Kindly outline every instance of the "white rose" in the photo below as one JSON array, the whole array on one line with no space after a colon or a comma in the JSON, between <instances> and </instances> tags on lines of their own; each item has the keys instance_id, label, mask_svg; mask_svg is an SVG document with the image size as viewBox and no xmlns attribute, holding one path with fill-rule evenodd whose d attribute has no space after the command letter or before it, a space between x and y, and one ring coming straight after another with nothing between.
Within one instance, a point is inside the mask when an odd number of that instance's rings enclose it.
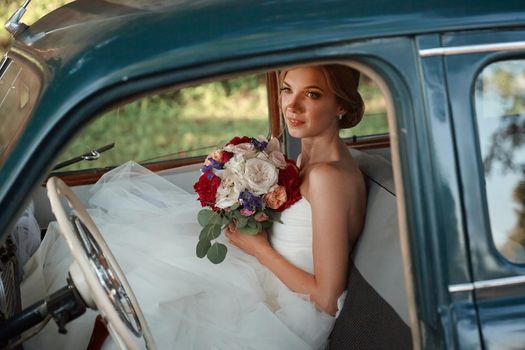
<instances>
[{"instance_id":1,"label":"white rose","mask_svg":"<svg viewBox=\"0 0 525 350\"><path fill-rule=\"evenodd\" d=\"M281 151L280 146L279 140L277 138L273 137L269 140L265 150L268 154L270 154L275 151Z\"/></svg>"},{"instance_id":2,"label":"white rose","mask_svg":"<svg viewBox=\"0 0 525 350\"><path fill-rule=\"evenodd\" d=\"M222 170L218 170L215 172L217 176L221 178L221 183L217 189L216 200L216 206L222 209L227 208L237 203L240 192L244 191L246 187L246 184L240 176L232 169L226 169Z\"/></svg>"},{"instance_id":3,"label":"white rose","mask_svg":"<svg viewBox=\"0 0 525 350\"><path fill-rule=\"evenodd\" d=\"M225 169L230 169L235 172L236 176L243 176L245 171L245 164L246 162L243 156L239 154L235 154L224 166Z\"/></svg>"},{"instance_id":4,"label":"white rose","mask_svg":"<svg viewBox=\"0 0 525 350\"><path fill-rule=\"evenodd\" d=\"M284 169L287 167L287 163L283 153L282 153L279 151L275 151L269 154L269 161L273 163L276 167L280 169Z\"/></svg>"},{"instance_id":5,"label":"white rose","mask_svg":"<svg viewBox=\"0 0 525 350\"><path fill-rule=\"evenodd\" d=\"M237 154L243 155L246 159L252 158L257 154L257 150L253 144L249 143L241 143L237 145L228 145L224 147L224 151L225 150L232 153Z\"/></svg>"},{"instance_id":6,"label":"white rose","mask_svg":"<svg viewBox=\"0 0 525 350\"><path fill-rule=\"evenodd\" d=\"M257 158L253 158L246 161L245 168L245 174L244 179L245 179L249 189L254 195L261 195L267 193L271 187L277 183L278 177L278 172L275 166L271 163L267 161Z\"/></svg>"},{"instance_id":7,"label":"white rose","mask_svg":"<svg viewBox=\"0 0 525 350\"><path fill-rule=\"evenodd\" d=\"M257 154L256 158L267 161L270 161L269 155L264 152L261 152Z\"/></svg>"}]
</instances>

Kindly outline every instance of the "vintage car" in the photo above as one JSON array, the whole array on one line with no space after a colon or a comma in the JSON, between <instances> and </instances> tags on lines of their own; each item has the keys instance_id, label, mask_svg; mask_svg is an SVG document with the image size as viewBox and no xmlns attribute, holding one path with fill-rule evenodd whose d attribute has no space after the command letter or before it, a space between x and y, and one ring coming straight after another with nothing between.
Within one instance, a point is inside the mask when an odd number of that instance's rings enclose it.
<instances>
[{"instance_id":1,"label":"vintage car","mask_svg":"<svg viewBox=\"0 0 525 350\"><path fill-rule=\"evenodd\" d=\"M404 348L525 349L525 189L523 146L525 131L525 9L523 1L476 2L472 1L371 2L363 1L194 1L78 0L53 11L28 27L19 21L24 8L17 12L7 26L15 40L0 64L0 235L3 245L1 253L0 346L16 348L52 318L47 326L67 331L67 322L83 312L82 296L91 290L97 303L84 302L98 310L119 338L143 338L152 347L147 330L133 333L113 310L133 305L108 304L100 283L115 287L91 278L87 290L70 292L80 286L40 291L43 302L20 299L22 266L32 251L29 230L36 227L38 239L52 229L53 217L44 185L50 176L56 215L68 220L56 194L66 196L75 207L84 205L91 185L110 169L132 158L181 187L191 190L205 155L222 139L241 134L266 134L281 138L291 159L297 156L300 144L283 130L278 105L278 71L286 67L314 63L337 63L350 65L362 72L363 96L368 109L360 126L343 135L366 177L369 197L365 227L352 257L348 283L349 295L330 338L330 349L399 349ZM85 227L84 238L116 265L94 228ZM85 266L87 254L76 256Z\"/></svg>"}]
</instances>

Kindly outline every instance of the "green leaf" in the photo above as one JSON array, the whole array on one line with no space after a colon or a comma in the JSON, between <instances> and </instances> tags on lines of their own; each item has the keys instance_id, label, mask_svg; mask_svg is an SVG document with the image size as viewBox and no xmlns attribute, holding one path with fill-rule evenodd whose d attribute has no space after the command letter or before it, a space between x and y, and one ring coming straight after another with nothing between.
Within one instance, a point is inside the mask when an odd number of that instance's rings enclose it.
<instances>
[{"instance_id":1,"label":"green leaf","mask_svg":"<svg viewBox=\"0 0 525 350\"><path fill-rule=\"evenodd\" d=\"M220 225L222 224L222 220L223 218L220 214L213 212L213 214L210 220L209 224Z\"/></svg>"},{"instance_id":2,"label":"green leaf","mask_svg":"<svg viewBox=\"0 0 525 350\"><path fill-rule=\"evenodd\" d=\"M236 227L240 229L246 227L248 223L248 219L246 217L242 217L238 219L237 219L236 223Z\"/></svg>"},{"instance_id":3,"label":"green leaf","mask_svg":"<svg viewBox=\"0 0 525 350\"><path fill-rule=\"evenodd\" d=\"M253 235L252 236L257 234L261 231L256 228L258 227L254 227L246 226L245 227L239 228L239 231L244 234L251 235Z\"/></svg>"},{"instance_id":4,"label":"green leaf","mask_svg":"<svg viewBox=\"0 0 525 350\"><path fill-rule=\"evenodd\" d=\"M281 212L272 211L268 211L268 215L273 222L278 222L282 224L283 223L280 218L281 216Z\"/></svg>"},{"instance_id":5,"label":"green leaf","mask_svg":"<svg viewBox=\"0 0 525 350\"><path fill-rule=\"evenodd\" d=\"M225 258L227 251L227 247L223 244L216 242L208 249L207 256L208 258L212 263L217 264L221 263Z\"/></svg>"},{"instance_id":6,"label":"green leaf","mask_svg":"<svg viewBox=\"0 0 525 350\"><path fill-rule=\"evenodd\" d=\"M210 241L206 239L199 240L196 247L196 253L197 257L202 258L207 255L208 251L211 246L211 242Z\"/></svg>"},{"instance_id":7,"label":"green leaf","mask_svg":"<svg viewBox=\"0 0 525 350\"><path fill-rule=\"evenodd\" d=\"M205 226L209 224L214 213L212 210L207 209L203 209L199 211L197 217L199 224L204 227Z\"/></svg>"},{"instance_id":8,"label":"green leaf","mask_svg":"<svg viewBox=\"0 0 525 350\"><path fill-rule=\"evenodd\" d=\"M207 224L201 231L199 235L199 240L207 239L209 241L215 239L220 236L221 230L221 225L213 224Z\"/></svg>"},{"instance_id":9,"label":"green leaf","mask_svg":"<svg viewBox=\"0 0 525 350\"><path fill-rule=\"evenodd\" d=\"M261 222L262 228L262 229L266 230L270 229L273 223L270 221L264 221L266 222Z\"/></svg>"},{"instance_id":10,"label":"green leaf","mask_svg":"<svg viewBox=\"0 0 525 350\"><path fill-rule=\"evenodd\" d=\"M230 213L226 214L226 215L222 217L222 225L225 226L229 225L232 221L232 219L230 215L228 214Z\"/></svg>"}]
</instances>

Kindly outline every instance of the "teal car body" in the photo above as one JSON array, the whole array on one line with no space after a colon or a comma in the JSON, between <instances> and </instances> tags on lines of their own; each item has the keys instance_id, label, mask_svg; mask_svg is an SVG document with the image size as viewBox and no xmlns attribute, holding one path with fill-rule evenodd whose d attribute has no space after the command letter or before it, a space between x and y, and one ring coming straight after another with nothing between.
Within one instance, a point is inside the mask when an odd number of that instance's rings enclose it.
<instances>
[{"instance_id":1,"label":"teal car body","mask_svg":"<svg viewBox=\"0 0 525 350\"><path fill-rule=\"evenodd\" d=\"M502 59L525 58L525 4L521 1L410 1L406 2L288 1L157 1L144 4L134 1L79 0L52 12L18 34L7 56L30 64L40 78L41 87L29 119L0 168L0 234L5 235L33 189L43 181L57 155L74 135L100 112L145 92L236 73L266 70L307 62L350 61L368 68L380 76L390 91L396 116L394 130L401 175L412 286L413 338L422 348L493 349L516 349L525 347L525 267L502 258L492 241L484 196L483 164L479 155L472 91L477 75L487 63Z\"/></svg>"}]
</instances>

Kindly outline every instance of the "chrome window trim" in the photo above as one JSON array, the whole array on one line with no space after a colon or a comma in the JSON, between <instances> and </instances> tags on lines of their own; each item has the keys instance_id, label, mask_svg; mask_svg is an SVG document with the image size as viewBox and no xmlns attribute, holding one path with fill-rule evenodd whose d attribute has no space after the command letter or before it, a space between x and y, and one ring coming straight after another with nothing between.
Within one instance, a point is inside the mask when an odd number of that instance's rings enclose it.
<instances>
[{"instance_id":1,"label":"chrome window trim","mask_svg":"<svg viewBox=\"0 0 525 350\"><path fill-rule=\"evenodd\" d=\"M435 48L418 50L421 57L441 56L464 54L487 52L499 51L525 50L525 41L516 41L518 42L500 43L496 43L475 45L471 45L448 47L441 47Z\"/></svg>"},{"instance_id":2,"label":"chrome window trim","mask_svg":"<svg viewBox=\"0 0 525 350\"><path fill-rule=\"evenodd\" d=\"M508 277L493 279L488 280L476 281L472 283L465 283L450 285L448 287L449 292L451 293L468 291L495 288L506 286L511 286L523 284L525 285L525 274L520 276L516 276Z\"/></svg>"},{"instance_id":3,"label":"chrome window trim","mask_svg":"<svg viewBox=\"0 0 525 350\"><path fill-rule=\"evenodd\" d=\"M462 292L473 291L474 289L474 285L471 283L463 283L461 284L449 285L448 289L450 293L455 293Z\"/></svg>"}]
</instances>

